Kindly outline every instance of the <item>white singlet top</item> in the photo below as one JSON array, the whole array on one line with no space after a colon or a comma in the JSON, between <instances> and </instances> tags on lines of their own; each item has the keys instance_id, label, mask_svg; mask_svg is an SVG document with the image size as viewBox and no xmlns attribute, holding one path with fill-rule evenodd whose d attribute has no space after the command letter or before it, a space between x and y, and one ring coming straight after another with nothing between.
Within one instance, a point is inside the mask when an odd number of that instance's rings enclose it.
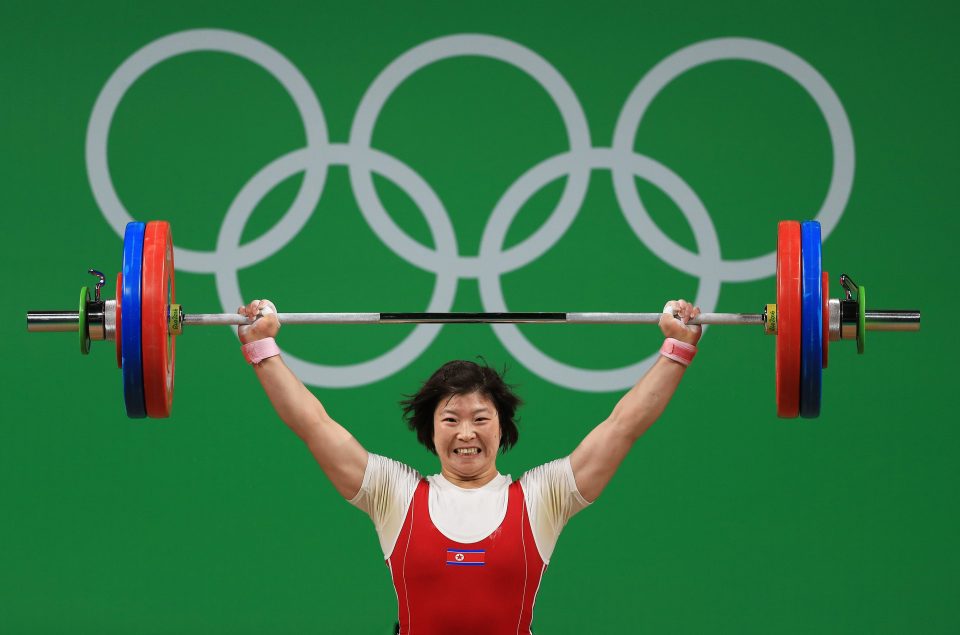
<instances>
[{"instance_id":1,"label":"white singlet top","mask_svg":"<svg viewBox=\"0 0 960 635\"><path fill-rule=\"evenodd\" d=\"M499 474L489 483L479 488L467 489L456 486L439 474L426 477L429 482L429 514L434 525L446 538L463 543L474 543L491 534L502 522L506 514L510 476ZM571 517L590 504L578 491L569 458L565 457L542 465L524 473L520 479L531 527L539 553L544 563L548 563L562 529ZM361 488L357 495L348 502L368 513L374 523L385 558L389 558L401 529L414 492L422 477L416 470L404 464L370 452Z\"/></svg>"}]
</instances>

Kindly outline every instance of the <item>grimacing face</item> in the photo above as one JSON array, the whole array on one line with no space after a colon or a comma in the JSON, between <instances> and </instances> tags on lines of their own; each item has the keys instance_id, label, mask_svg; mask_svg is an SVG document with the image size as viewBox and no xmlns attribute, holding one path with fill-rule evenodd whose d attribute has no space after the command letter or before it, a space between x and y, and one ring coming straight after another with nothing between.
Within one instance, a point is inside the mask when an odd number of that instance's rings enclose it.
<instances>
[{"instance_id":1,"label":"grimacing face","mask_svg":"<svg viewBox=\"0 0 960 635\"><path fill-rule=\"evenodd\" d=\"M500 421L494 403L486 396L478 392L457 394L439 400L434 413L434 432L433 439L437 454L440 459L443 475L454 483L463 482L490 481L497 473L495 462L501 439Z\"/></svg>"}]
</instances>

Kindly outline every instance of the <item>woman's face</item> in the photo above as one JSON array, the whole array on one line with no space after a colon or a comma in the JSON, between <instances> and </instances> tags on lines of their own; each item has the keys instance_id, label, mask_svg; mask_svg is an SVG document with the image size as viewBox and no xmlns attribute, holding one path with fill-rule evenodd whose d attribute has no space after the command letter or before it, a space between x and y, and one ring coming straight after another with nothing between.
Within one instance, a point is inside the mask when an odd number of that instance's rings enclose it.
<instances>
[{"instance_id":1,"label":"woman's face","mask_svg":"<svg viewBox=\"0 0 960 635\"><path fill-rule=\"evenodd\" d=\"M439 401L434 414L434 431L433 440L441 465L443 475L452 482L462 487L479 487L490 481L497 473L495 462L501 439L500 421L493 402L483 394L475 392L447 397Z\"/></svg>"}]
</instances>

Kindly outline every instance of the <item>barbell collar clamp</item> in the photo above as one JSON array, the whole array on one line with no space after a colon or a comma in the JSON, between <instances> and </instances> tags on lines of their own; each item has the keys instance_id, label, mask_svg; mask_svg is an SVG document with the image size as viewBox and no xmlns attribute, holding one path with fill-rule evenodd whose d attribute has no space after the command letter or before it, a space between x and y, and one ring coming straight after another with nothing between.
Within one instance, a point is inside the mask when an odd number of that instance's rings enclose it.
<instances>
[{"instance_id":1,"label":"barbell collar clamp","mask_svg":"<svg viewBox=\"0 0 960 635\"><path fill-rule=\"evenodd\" d=\"M95 286L95 294L94 301L99 302L101 301L101 289L105 284L106 279L103 273L95 269L90 268L92 269L88 269L88 273L98 278L98 281Z\"/></svg>"},{"instance_id":2,"label":"barbell collar clamp","mask_svg":"<svg viewBox=\"0 0 960 635\"><path fill-rule=\"evenodd\" d=\"M777 335L777 306L774 302L766 305L762 316L764 325L765 333L769 335Z\"/></svg>"},{"instance_id":3,"label":"barbell collar clamp","mask_svg":"<svg viewBox=\"0 0 960 635\"><path fill-rule=\"evenodd\" d=\"M104 303L104 316L103 329L104 339L110 341L116 341L116 308L117 304L116 300L106 300Z\"/></svg>"},{"instance_id":4,"label":"barbell collar clamp","mask_svg":"<svg viewBox=\"0 0 960 635\"><path fill-rule=\"evenodd\" d=\"M107 339L106 335L105 322L106 313L105 308L105 303L101 301L93 301L87 303L87 324L88 334L91 340L103 341Z\"/></svg>"},{"instance_id":5,"label":"barbell collar clamp","mask_svg":"<svg viewBox=\"0 0 960 635\"><path fill-rule=\"evenodd\" d=\"M831 342L840 340L842 332L841 322L841 308L842 300L835 298L828 299L828 337Z\"/></svg>"},{"instance_id":6,"label":"barbell collar clamp","mask_svg":"<svg viewBox=\"0 0 960 635\"><path fill-rule=\"evenodd\" d=\"M173 335L181 335L184 321L184 313L180 304L173 303L167 306L168 331Z\"/></svg>"}]
</instances>

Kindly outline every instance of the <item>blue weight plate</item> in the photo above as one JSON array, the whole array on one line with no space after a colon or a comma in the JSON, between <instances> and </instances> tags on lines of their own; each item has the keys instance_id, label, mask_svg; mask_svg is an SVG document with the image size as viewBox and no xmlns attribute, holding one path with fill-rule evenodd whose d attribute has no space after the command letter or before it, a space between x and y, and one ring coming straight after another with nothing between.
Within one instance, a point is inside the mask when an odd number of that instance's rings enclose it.
<instances>
[{"instance_id":1,"label":"blue weight plate","mask_svg":"<svg viewBox=\"0 0 960 635\"><path fill-rule=\"evenodd\" d=\"M121 309L122 339L121 351L124 400L128 417L135 418L144 418L146 414L143 377L141 338L141 315L142 265L145 224L141 222L129 222L125 228L122 271L123 284Z\"/></svg>"},{"instance_id":2,"label":"blue weight plate","mask_svg":"<svg viewBox=\"0 0 960 635\"><path fill-rule=\"evenodd\" d=\"M821 253L821 228L818 221L806 221L801 224L802 295L801 310L801 363L800 416L807 418L819 417L821 407L823 352L823 302L822 293L823 287Z\"/></svg>"}]
</instances>

